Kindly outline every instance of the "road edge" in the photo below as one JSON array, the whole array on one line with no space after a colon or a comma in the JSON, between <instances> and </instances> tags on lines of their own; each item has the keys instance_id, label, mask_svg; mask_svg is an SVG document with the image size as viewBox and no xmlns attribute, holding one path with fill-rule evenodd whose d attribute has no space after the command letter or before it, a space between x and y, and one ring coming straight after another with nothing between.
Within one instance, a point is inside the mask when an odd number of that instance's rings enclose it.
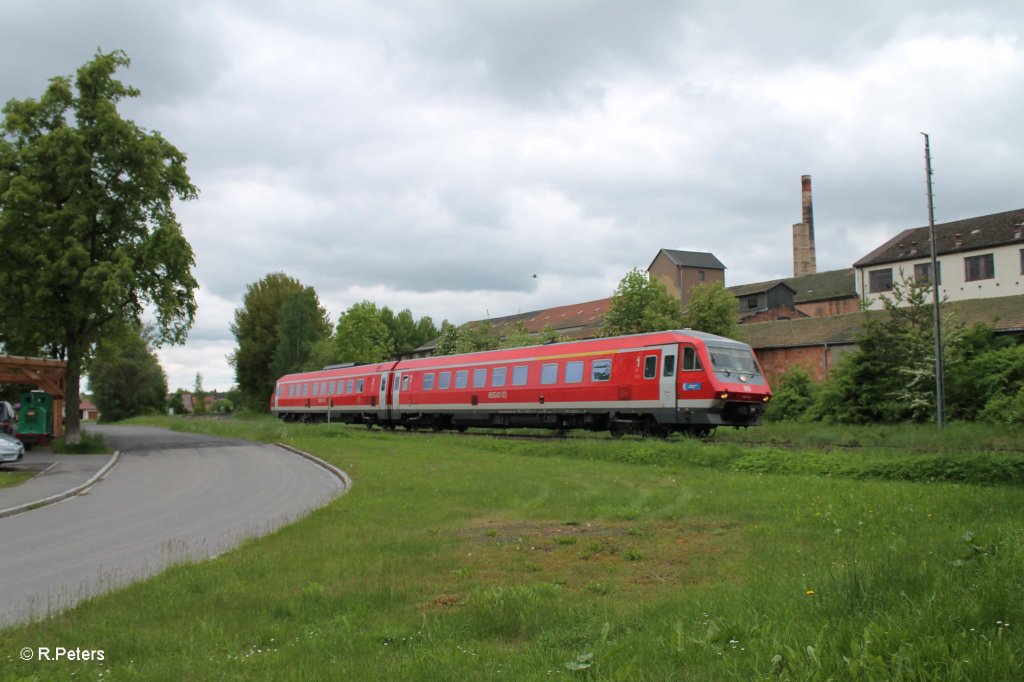
<instances>
[{"instance_id":1,"label":"road edge","mask_svg":"<svg viewBox=\"0 0 1024 682\"><path fill-rule=\"evenodd\" d=\"M39 500L0 510L0 518L4 518L49 505L76 495L91 487L106 474L120 460L121 451L115 451L107 462L87 481L63 492Z\"/></svg>"},{"instance_id":2,"label":"road edge","mask_svg":"<svg viewBox=\"0 0 1024 682\"><path fill-rule=\"evenodd\" d=\"M300 456L323 468L332 474L341 481L342 486L342 490L339 496L346 494L353 484L353 481L346 472L320 458L289 445L282 443L275 443L274 445L293 454Z\"/></svg>"}]
</instances>

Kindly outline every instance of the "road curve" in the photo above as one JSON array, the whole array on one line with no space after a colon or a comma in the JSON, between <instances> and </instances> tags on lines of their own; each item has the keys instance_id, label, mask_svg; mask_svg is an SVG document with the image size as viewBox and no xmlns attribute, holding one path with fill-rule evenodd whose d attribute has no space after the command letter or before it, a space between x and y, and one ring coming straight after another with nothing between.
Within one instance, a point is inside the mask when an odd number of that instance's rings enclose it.
<instances>
[{"instance_id":1,"label":"road curve","mask_svg":"<svg viewBox=\"0 0 1024 682\"><path fill-rule=\"evenodd\" d=\"M81 494L52 505L0 520L0 627L61 610L82 599L156 573L171 563L214 556L250 537L269 532L344 493L343 481L321 466L274 446L140 427L88 427L103 434L109 446L122 452L121 460L100 482Z\"/></svg>"}]
</instances>

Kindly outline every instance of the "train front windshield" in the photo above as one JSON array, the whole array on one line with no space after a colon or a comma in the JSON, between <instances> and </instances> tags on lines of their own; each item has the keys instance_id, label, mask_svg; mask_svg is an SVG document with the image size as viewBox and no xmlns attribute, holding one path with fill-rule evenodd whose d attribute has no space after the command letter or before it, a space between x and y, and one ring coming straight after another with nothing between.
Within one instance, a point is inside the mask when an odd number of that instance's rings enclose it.
<instances>
[{"instance_id":1,"label":"train front windshield","mask_svg":"<svg viewBox=\"0 0 1024 682\"><path fill-rule=\"evenodd\" d=\"M746 375L756 375L760 374L752 352L748 349L724 347L709 346L708 350L715 372L728 376L733 374Z\"/></svg>"}]
</instances>

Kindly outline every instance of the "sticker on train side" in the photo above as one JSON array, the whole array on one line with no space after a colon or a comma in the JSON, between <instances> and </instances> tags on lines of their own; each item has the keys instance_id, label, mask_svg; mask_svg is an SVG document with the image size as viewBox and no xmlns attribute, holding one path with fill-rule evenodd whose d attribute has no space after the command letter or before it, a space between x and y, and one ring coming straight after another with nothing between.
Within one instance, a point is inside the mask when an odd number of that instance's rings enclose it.
<instances>
[{"instance_id":1,"label":"sticker on train side","mask_svg":"<svg viewBox=\"0 0 1024 682\"><path fill-rule=\"evenodd\" d=\"M702 387L702 383L683 383L683 391L699 391Z\"/></svg>"}]
</instances>

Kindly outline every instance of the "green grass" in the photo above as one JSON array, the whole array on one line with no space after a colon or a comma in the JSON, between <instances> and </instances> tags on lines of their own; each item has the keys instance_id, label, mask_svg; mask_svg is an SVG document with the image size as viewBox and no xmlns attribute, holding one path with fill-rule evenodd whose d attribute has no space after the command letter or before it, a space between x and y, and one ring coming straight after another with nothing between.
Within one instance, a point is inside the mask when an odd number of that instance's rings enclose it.
<instances>
[{"instance_id":1,"label":"green grass","mask_svg":"<svg viewBox=\"0 0 1024 682\"><path fill-rule=\"evenodd\" d=\"M0 468L0 488L17 485L35 476L35 472L11 471Z\"/></svg>"},{"instance_id":2,"label":"green grass","mask_svg":"<svg viewBox=\"0 0 1024 682\"><path fill-rule=\"evenodd\" d=\"M175 420L173 426L259 440L284 441L325 458L354 477L351 492L287 528L205 563L185 565L41 622L0 632L0 679L329 679L516 680L541 678L654 680L793 679L962 680L1019 679L1024 647L1024 487L902 482L732 470L735 462L764 450L731 444L577 441L532 443L426 435L412 437L351 428L286 425L270 420ZM45 665L17 660L20 647L47 645L105 649L105 661Z\"/></svg>"},{"instance_id":3,"label":"green grass","mask_svg":"<svg viewBox=\"0 0 1024 682\"><path fill-rule=\"evenodd\" d=\"M54 440L52 445L54 452L61 454L109 454L111 451L106 445L102 435L82 431L80 435L80 439L78 443L72 444L68 444L65 438L59 438Z\"/></svg>"}]
</instances>

